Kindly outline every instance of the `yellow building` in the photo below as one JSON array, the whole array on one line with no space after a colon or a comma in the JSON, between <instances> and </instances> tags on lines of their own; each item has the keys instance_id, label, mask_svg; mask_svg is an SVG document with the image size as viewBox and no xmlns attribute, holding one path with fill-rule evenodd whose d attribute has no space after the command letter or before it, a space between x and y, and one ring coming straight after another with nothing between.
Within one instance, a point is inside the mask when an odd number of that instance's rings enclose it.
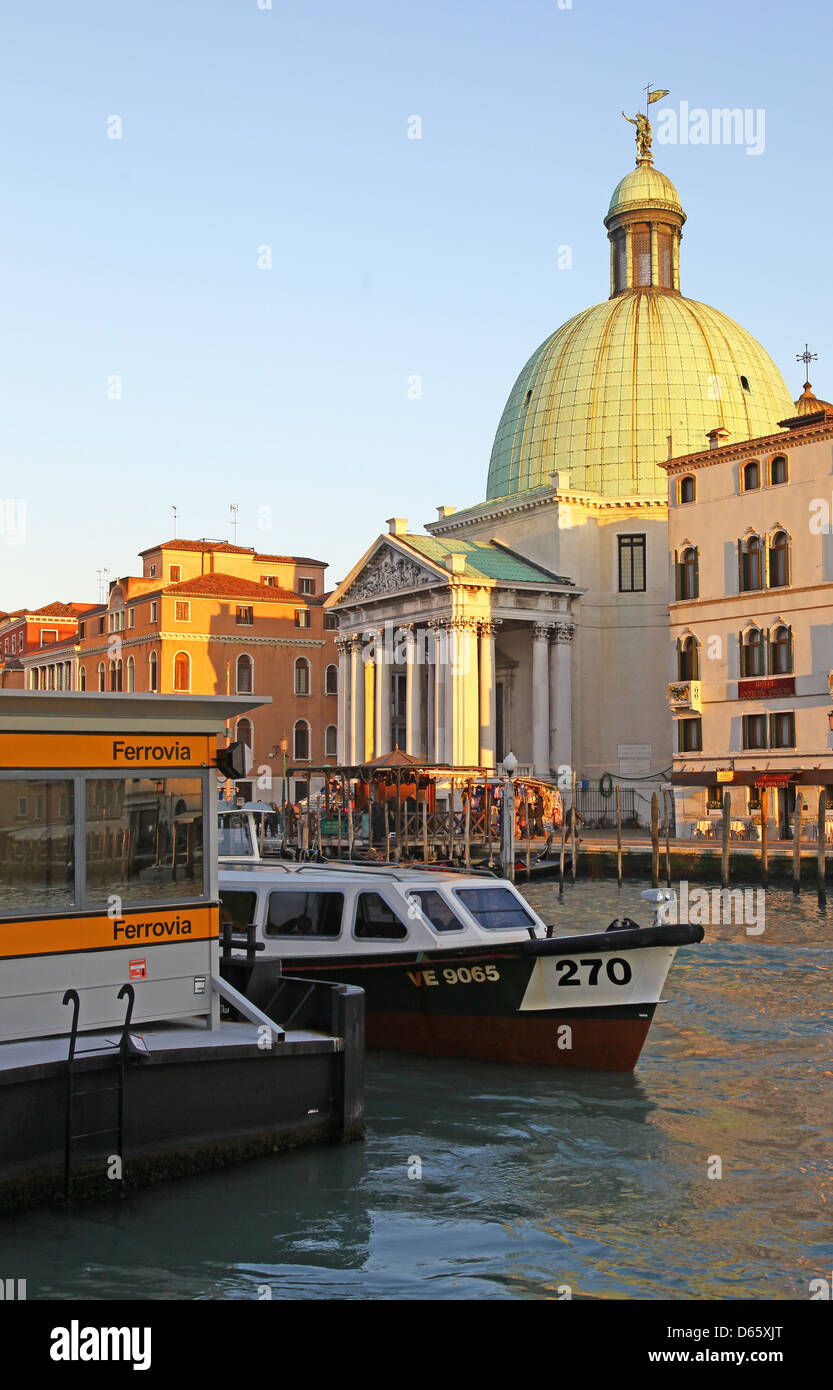
<instances>
[{"instance_id":1,"label":"yellow building","mask_svg":"<svg viewBox=\"0 0 833 1390\"><path fill-rule=\"evenodd\" d=\"M111 582L107 603L92 609L80 622L77 636L23 657L27 688L126 692L269 695L273 703L255 710L229 728L229 737L247 742L254 754L252 785L243 790L279 803L283 756L294 765L336 763L338 675L332 619L323 610L325 562L305 557L264 554L223 541L172 540L142 552L142 575L121 577ZM287 791L292 799L307 794L301 779ZM265 769L277 782L271 795Z\"/></svg>"}]
</instances>

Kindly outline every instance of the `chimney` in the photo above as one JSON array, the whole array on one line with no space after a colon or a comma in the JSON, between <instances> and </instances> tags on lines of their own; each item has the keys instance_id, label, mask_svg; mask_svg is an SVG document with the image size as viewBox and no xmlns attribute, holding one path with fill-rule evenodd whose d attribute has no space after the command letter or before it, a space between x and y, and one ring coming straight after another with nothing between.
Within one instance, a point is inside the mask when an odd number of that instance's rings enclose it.
<instances>
[{"instance_id":1,"label":"chimney","mask_svg":"<svg viewBox=\"0 0 833 1390\"><path fill-rule=\"evenodd\" d=\"M389 533L394 536L403 536L407 534L408 524L408 518L394 517L387 520L386 524L388 525Z\"/></svg>"},{"instance_id":2,"label":"chimney","mask_svg":"<svg viewBox=\"0 0 833 1390\"><path fill-rule=\"evenodd\" d=\"M452 506L445 505L437 507L438 517L439 520L443 520L452 515L456 511L456 507Z\"/></svg>"},{"instance_id":3,"label":"chimney","mask_svg":"<svg viewBox=\"0 0 833 1390\"><path fill-rule=\"evenodd\" d=\"M466 554L452 552L446 555L444 563L445 567L451 574L456 575L464 573L466 569Z\"/></svg>"},{"instance_id":4,"label":"chimney","mask_svg":"<svg viewBox=\"0 0 833 1390\"><path fill-rule=\"evenodd\" d=\"M709 440L709 448L714 449L718 448L724 439L728 437L729 431L724 428L715 428L706 433Z\"/></svg>"}]
</instances>

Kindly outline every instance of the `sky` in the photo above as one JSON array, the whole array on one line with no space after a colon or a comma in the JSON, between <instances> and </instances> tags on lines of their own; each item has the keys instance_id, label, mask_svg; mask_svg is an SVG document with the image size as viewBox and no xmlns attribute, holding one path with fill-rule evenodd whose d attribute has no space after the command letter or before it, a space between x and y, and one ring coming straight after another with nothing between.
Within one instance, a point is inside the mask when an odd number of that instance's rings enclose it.
<instances>
[{"instance_id":1,"label":"sky","mask_svg":"<svg viewBox=\"0 0 833 1390\"><path fill-rule=\"evenodd\" d=\"M137 573L139 551L172 537L177 507L177 536L235 539L243 546L328 560L327 584L341 580L394 514L418 530L442 505L469 506L484 498L491 443L512 383L535 348L566 319L609 294L609 251L603 219L613 187L634 164L634 131L621 116L643 108L647 83L671 93L651 110L735 107L764 114L763 149L751 155L743 144L657 144L654 162L675 181L688 217L681 252L682 291L735 317L766 346L797 396L805 373L794 357L807 341L818 356L809 373L819 396L833 399L833 319L828 275L831 10L818 4L703 0L688 5L614 0L352 0L140 0L20 3L1 17L0 136L2 300L0 354L3 485L0 495L0 609L99 598L101 576Z\"/></svg>"}]
</instances>

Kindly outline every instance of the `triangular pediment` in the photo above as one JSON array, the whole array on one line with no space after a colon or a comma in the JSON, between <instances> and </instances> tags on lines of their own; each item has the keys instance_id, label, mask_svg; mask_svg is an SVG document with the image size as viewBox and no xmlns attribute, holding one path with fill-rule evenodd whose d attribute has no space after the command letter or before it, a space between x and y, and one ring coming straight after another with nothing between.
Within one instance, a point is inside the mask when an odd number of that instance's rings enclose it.
<instances>
[{"instance_id":1,"label":"triangular pediment","mask_svg":"<svg viewBox=\"0 0 833 1390\"><path fill-rule=\"evenodd\" d=\"M382 543L369 557L350 581L349 585L339 597L339 602L360 601L421 588L443 581L437 569L421 564L415 559L387 543Z\"/></svg>"}]
</instances>

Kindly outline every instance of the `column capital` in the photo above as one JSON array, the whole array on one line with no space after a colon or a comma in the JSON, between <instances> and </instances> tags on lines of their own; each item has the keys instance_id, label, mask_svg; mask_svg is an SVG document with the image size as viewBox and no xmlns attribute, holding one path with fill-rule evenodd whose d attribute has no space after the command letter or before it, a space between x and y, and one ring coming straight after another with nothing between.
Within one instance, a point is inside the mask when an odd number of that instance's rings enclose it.
<instances>
[{"instance_id":1,"label":"column capital","mask_svg":"<svg viewBox=\"0 0 833 1390\"><path fill-rule=\"evenodd\" d=\"M572 642L575 634L575 628L572 624L558 623L553 625L552 630L552 641L556 643L567 643Z\"/></svg>"},{"instance_id":2,"label":"column capital","mask_svg":"<svg viewBox=\"0 0 833 1390\"><path fill-rule=\"evenodd\" d=\"M478 624L480 634L484 636L491 636L495 635L503 624L503 620L498 618L481 619Z\"/></svg>"},{"instance_id":3,"label":"column capital","mask_svg":"<svg viewBox=\"0 0 833 1390\"><path fill-rule=\"evenodd\" d=\"M348 636L337 636L335 640L334 644L339 654L346 653L352 644L352 637Z\"/></svg>"},{"instance_id":4,"label":"column capital","mask_svg":"<svg viewBox=\"0 0 833 1390\"><path fill-rule=\"evenodd\" d=\"M548 640L550 631L553 625L552 622L535 622L532 626L533 640L536 642L544 642Z\"/></svg>"}]
</instances>

